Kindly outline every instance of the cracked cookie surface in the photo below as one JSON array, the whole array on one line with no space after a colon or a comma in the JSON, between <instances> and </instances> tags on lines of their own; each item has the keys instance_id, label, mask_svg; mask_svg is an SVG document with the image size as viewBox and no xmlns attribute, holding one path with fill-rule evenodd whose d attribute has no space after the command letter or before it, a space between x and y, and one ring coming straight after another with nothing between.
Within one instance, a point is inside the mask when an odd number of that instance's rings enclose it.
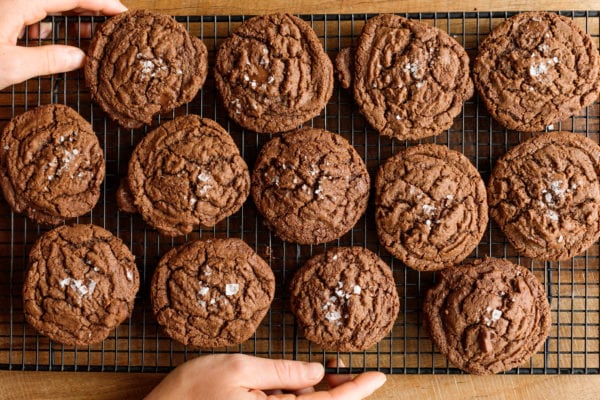
<instances>
[{"instance_id":1,"label":"cracked cookie surface","mask_svg":"<svg viewBox=\"0 0 600 400\"><path fill-rule=\"evenodd\" d=\"M393 15L381 15L372 18L367 21L359 38L355 51L354 78L352 82L354 90L354 97L363 115L380 134L394 137L400 140L422 138L439 134L452 125L454 119L462 110L463 102L473 95L473 84L470 77L468 54L460 44L443 31L420 22Z\"/></svg>"},{"instance_id":2,"label":"cracked cookie surface","mask_svg":"<svg viewBox=\"0 0 600 400\"><path fill-rule=\"evenodd\" d=\"M321 113L333 92L333 66L316 34L308 23L294 16L287 14L272 14L252 18L245 22L220 46L216 58L215 74L216 86L231 119L243 127L261 133L275 133L289 131Z\"/></svg>"},{"instance_id":3,"label":"cracked cookie surface","mask_svg":"<svg viewBox=\"0 0 600 400\"><path fill-rule=\"evenodd\" d=\"M439 283L428 292L424 301L423 312L427 328L434 343L453 365L470 373L480 375L499 373L519 366L531 357L543 344L550 331L551 323L550 306L546 297L543 286L529 270L502 259L488 258L467 266L458 266L443 271Z\"/></svg>"},{"instance_id":4,"label":"cracked cookie surface","mask_svg":"<svg viewBox=\"0 0 600 400\"><path fill-rule=\"evenodd\" d=\"M88 50L88 57L85 67L85 79L93 100L97 102L107 114L125 128L137 128L145 124L150 124L154 115L162 112L166 112L192 100L205 81L208 67L207 52L206 46L197 38L189 35L183 26L175 21L172 17L144 10L136 10L122 13L107 20L96 32Z\"/></svg>"},{"instance_id":5,"label":"cracked cookie surface","mask_svg":"<svg viewBox=\"0 0 600 400\"><path fill-rule=\"evenodd\" d=\"M491 115L507 128L527 132L543 131L545 127L568 118L596 100L600 87L599 73L600 57L591 37L575 24L571 19L548 12L530 12L516 15L496 27L481 43L473 68L473 78L478 91Z\"/></svg>"},{"instance_id":6,"label":"cracked cookie surface","mask_svg":"<svg viewBox=\"0 0 600 400\"><path fill-rule=\"evenodd\" d=\"M90 124L74 110L59 103L41 106L26 112L12 119L6 126L0 139L0 182L6 200L15 212L23 213L36 222L52 225L58 224L65 219L78 217L90 211L97 203L105 173L105 160L97 138Z\"/></svg>"},{"instance_id":7,"label":"cracked cookie surface","mask_svg":"<svg viewBox=\"0 0 600 400\"><path fill-rule=\"evenodd\" d=\"M42 334L57 342L73 346L78 345L83 346L99 342L105 339L113 332L115 327L129 317L133 309L135 296L139 287L139 274L132 254L122 241L103 228L92 225L73 225L59 227L42 235L34 245L29 256L29 267L26 274L23 289L24 312L27 322Z\"/></svg>"},{"instance_id":8,"label":"cracked cookie surface","mask_svg":"<svg viewBox=\"0 0 600 400\"><path fill-rule=\"evenodd\" d=\"M378 342L391 331L399 310L399 299L391 271L387 265L374 253L367 249L359 247L331 248L325 253L312 257L296 273L290 285L290 300L292 312L296 315L301 331L305 338L320 345L326 350L341 351L361 351L369 348Z\"/></svg>"},{"instance_id":9,"label":"cracked cookie surface","mask_svg":"<svg viewBox=\"0 0 600 400\"><path fill-rule=\"evenodd\" d=\"M262 147L252 174L252 196L258 209L268 224L281 239L302 244L315 244L328 242L338 238L350 230L366 210L370 186L370 179L364 162L354 148L341 136L325 130L309 128L306 128L274 138Z\"/></svg>"},{"instance_id":10,"label":"cracked cookie surface","mask_svg":"<svg viewBox=\"0 0 600 400\"><path fill-rule=\"evenodd\" d=\"M413 269L424 271L442 269L459 263L475 249L482 237L488 223L488 210L485 185L477 170L463 154L440 145L425 144L411 147L390 158L379 168L376 180L375 216L380 243L392 254Z\"/></svg>"},{"instance_id":11,"label":"cracked cookie surface","mask_svg":"<svg viewBox=\"0 0 600 400\"><path fill-rule=\"evenodd\" d=\"M129 163L127 183L131 194L129 200L120 193L121 205L126 207L131 199L145 221L164 234L170 236L184 235L192 231L196 225L210 227L239 210L249 194L250 188L250 177L248 168L231 136L215 121L194 115L186 115L165 123L144 137L134 150Z\"/></svg>"},{"instance_id":12,"label":"cracked cookie surface","mask_svg":"<svg viewBox=\"0 0 600 400\"><path fill-rule=\"evenodd\" d=\"M561 260L570 258L584 251L599 239L600 230L600 145L580 134L565 132L553 132L536 136L509 150L495 165L488 186L488 198L491 216L500 227L514 248L525 256L542 260Z\"/></svg>"},{"instance_id":13,"label":"cracked cookie surface","mask_svg":"<svg viewBox=\"0 0 600 400\"><path fill-rule=\"evenodd\" d=\"M167 252L162 258L153 276L150 290L153 311L159 323L170 337L184 344L204 348L228 346L241 343L251 337L266 314L274 297L275 285L275 278L268 264L261 258L241 239L211 239L190 242Z\"/></svg>"}]
</instances>

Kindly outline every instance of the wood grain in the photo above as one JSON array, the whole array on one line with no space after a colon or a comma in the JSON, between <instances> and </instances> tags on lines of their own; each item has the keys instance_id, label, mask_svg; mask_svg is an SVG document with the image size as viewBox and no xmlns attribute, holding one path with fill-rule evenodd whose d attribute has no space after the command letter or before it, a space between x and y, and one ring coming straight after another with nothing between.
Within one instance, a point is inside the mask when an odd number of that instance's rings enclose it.
<instances>
[{"instance_id":1,"label":"wood grain","mask_svg":"<svg viewBox=\"0 0 600 400\"><path fill-rule=\"evenodd\" d=\"M373 395L369 400L388 399L405 400L424 399L438 400L469 399L510 400L533 399L597 399L600 385L600 376L518 376L514 375L481 377L465 375L425 376L411 375L388 376L386 384ZM155 374L44 372L10 372L2 371L0 375L0 398L8 400L43 399L65 400L84 399L106 400L129 399L142 399L165 375Z\"/></svg>"},{"instance_id":2,"label":"wood grain","mask_svg":"<svg viewBox=\"0 0 600 400\"><path fill-rule=\"evenodd\" d=\"M496 1L436 0L409 1L387 0L382 1L356 0L257 0L251 1L229 0L123 0L124 4L133 9L151 9L174 15L207 15L260 14L281 11L306 14L311 13L372 13L397 12L528 10L553 10L564 9L571 10L598 9L598 2L586 0L575 2L540 0L534 3L526 0L500 2ZM556 398L597 399L600 376L525 376L505 375L486 377L458 375L430 376L409 375L405 376L389 376L386 384L370 399L418 399L422 398L447 400L477 398L493 399ZM24 372L0 371L0 399L35 399L39 398L66 399L92 398L97 399L141 399L163 378L163 374ZM560 333L567 337L569 332Z\"/></svg>"},{"instance_id":3,"label":"wood grain","mask_svg":"<svg viewBox=\"0 0 600 400\"><path fill-rule=\"evenodd\" d=\"M560 9L573 10L592 10L598 8L598 2L587 0L573 2L550 0L540 0L533 2L526 0L512 0L508 1L480 0L476 1L462 0L451 1L431 0L412 1L408 0L384 0L380 1L364 0L259 0L250 1L230 0L207 0L203 1L187 0L123 0L124 4L131 8L139 8L152 9L174 15L253 15L284 11L292 13L308 14L313 13L373 13L396 12L467 11L510 11L533 10L556 10Z\"/></svg>"}]
</instances>

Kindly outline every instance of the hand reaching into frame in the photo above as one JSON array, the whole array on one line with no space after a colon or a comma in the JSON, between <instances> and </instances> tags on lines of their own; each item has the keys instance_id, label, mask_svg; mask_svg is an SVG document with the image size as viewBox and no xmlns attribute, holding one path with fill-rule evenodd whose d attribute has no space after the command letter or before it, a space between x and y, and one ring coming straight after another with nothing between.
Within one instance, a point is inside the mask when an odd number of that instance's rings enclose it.
<instances>
[{"instance_id":1,"label":"hand reaching into frame","mask_svg":"<svg viewBox=\"0 0 600 400\"><path fill-rule=\"evenodd\" d=\"M80 49L75 47L62 45L49 45L34 47L27 47L17 46L17 40L25 28L29 28L30 34L34 37L42 37L48 34L48 26L36 24L50 14L59 13L69 11L79 14L97 15L95 14L115 15L128 9L118 0L0 0L0 90L12 85L36 76L72 71L81 67L85 59L85 53Z\"/></svg>"},{"instance_id":2,"label":"hand reaching into frame","mask_svg":"<svg viewBox=\"0 0 600 400\"><path fill-rule=\"evenodd\" d=\"M257 400L262 399L277 400L282 399L313 400L359 400L368 396L385 383L386 376L379 372L367 372L353 378L347 375L328 375L326 379L330 388L328 391L315 391L313 386L320 382L325 374L322 364L285 360L274 360L238 354L203 355L187 362L172 371L146 398L146 400L158 400L171 399L190 400L194 399L211 400ZM329 366L336 367L335 361L327 362ZM283 390L288 391L284 395Z\"/></svg>"}]
</instances>

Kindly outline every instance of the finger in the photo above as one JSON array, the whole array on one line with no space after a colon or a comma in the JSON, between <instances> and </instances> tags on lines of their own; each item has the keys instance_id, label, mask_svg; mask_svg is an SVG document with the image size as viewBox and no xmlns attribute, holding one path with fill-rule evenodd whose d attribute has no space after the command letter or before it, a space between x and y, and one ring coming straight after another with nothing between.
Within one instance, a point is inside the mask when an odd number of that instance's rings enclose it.
<instances>
[{"instance_id":1,"label":"finger","mask_svg":"<svg viewBox=\"0 0 600 400\"><path fill-rule=\"evenodd\" d=\"M15 4L7 5L0 15L0 39L1 41L14 43L22 27L36 23L44 18L50 13L62 12L74 9L86 9L95 12L99 12L106 15L115 15L128 9L118 0L30 0L26 2L18 0L12 0Z\"/></svg>"},{"instance_id":2,"label":"finger","mask_svg":"<svg viewBox=\"0 0 600 400\"><path fill-rule=\"evenodd\" d=\"M306 400L360 400L370 395L384 384L386 380L386 376L382 373L378 372L367 372L357 376L357 377L350 381L344 383L332 389L328 392L323 392L300 396L299 399Z\"/></svg>"},{"instance_id":3,"label":"finger","mask_svg":"<svg viewBox=\"0 0 600 400\"><path fill-rule=\"evenodd\" d=\"M238 381L241 386L254 389L282 389L297 390L314 385L322 379L324 374L324 369L322 364L287 360L274 360L262 358L240 356L233 358L235 365L233 368L237 371Z\"/></svg>"},{"instance_id":4,"label":"finger","mask_svg":"<svg viewBox=\"0 0 600 400\"><path fill-rule=\"evenodd\" d=\"M312 386L298 390L294 391L295 396L296 395L300 395L313 393L315 392L315 388Z\"/></svg>"},{"instance_id":5,"label":"finger","mask_svg":"<svg viewBox=\"0 0 600 400\"><path fill-rule=\"evenodd\" d=\"M122 12L127 11L127 7L122 4L119 0L33 0L31 2L36 8L44 13L43 17L50 13L56 13L65 12L73 10L79 12L84 11L93 13L98 12L104 15L115 15ZM40 19L32 21L36 22Z\"/></svg>"},{"instance_id":6,"label":"finger","mask_svg":"<svg viewBox=\"0 0 600 400\"><path fill-rule=\"evenodd\" d=\"M38 23L28 26L29 36L30 39L40 39L38 38L44 39L48 38L51 34L53 29L53 24L49 22L41 22L43 23Z\"/></svg>"},{"instance_id":7,"label":"finger","mask_svg":"<svg viewBox=\"0 0 600 400\"><path fill-rule=\"evenodd\" d=\"M352 380L352 375L343 374L345 375L339 374L326 374L326 380L330 388L334 388L344 383ZM332 358L327 361L326 366L332 368L338 368L336 367L344 368L345 365L342 359L336 358Z\"/></svg>"},{"instance_id":8,"label":"finger","mask_svg":"<svg viewBox=\"0 0 600 400\"><path fill-rule=\"evenodd\" d=\"M1 87L5 87L11 84L18 83L30 78L41 75L45 75L70 71L80 68L83 64L85 57L84 51L74 47L59 45L49 45L47 46L34 47L4 46L0 48L0 59L3 61L0 64Z\"/></svg>"}]
</instances>

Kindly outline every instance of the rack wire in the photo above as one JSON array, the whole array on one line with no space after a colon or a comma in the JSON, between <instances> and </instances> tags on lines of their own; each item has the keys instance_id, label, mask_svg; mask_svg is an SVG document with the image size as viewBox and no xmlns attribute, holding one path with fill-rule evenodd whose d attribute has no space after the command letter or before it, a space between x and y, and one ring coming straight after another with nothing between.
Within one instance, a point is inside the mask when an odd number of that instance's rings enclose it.
<instances>
[{"instance_id":1,"label":"rack wire","mask_svg":"<svg viewBox=\"0 0 600 400\"><path fill-rule=\"evenodd\" d=\"M166 372L190 358L206 353L239 352L266 357L319 361L340 357L348 367L329 370L348 373L375 370L396 374L439 374L458 373L434 347L422 325L421 302L425 292L435 280L435 273L412 271L388 254L377 242L372 197L366 213L349 233L333 243L316 246L303 246L282 242L267 229L250 198L239 212L209 230L198 230L187 236L173 239L160 236L137 215L121 214L117 209L115 193L120 177L126 174L127 163L134 146L152 127L130 130L119 128L91 101L81 71L31 79L0 92L0 128L12 117L41 104L62 103L71 106L91 122L105 152L107 172L99 203L90 213L72 222L92 223L105 227L124 240L136 256L142 282L133 314L101 344L74 348L55 343L35 332L24 320L21 291L28 253L36 239L48 229L12 212L4 200L0 199L0 368L14 370ZM171 340L161 332L152 314L149 302L149 281L161 255L174 246L201 237L239 237L251 245L272 266L277 282L275 299L268 314L253 337L239 346L201 351L186 347ZM359 353L327 352L299 336L293 316L289 310L287 288L295 270L311 256L331 246L365 246L378 253L393 270L401 302L400 312L392 332L373 348ZM519 374L600 374L600 248L597 243L585 253L565 262L537 262L518 255L495 224L490 223L480 244L465 262L485 256L503 257L531 269L544 284L552 310L552 329L543 349L524 365L509 372ZM495 159L529 135L506 130L492 119L476 95L464 104L463 112L450 129L438 136L420 141L438 143L460 151L470 159L487 181ZM333 97L321 115L306 124L337 132L349 140L364 159L372 176L383 161L399 150L417 142L400 142L379 136L357 111L350 93L336 86ZM253 165L259 148L271 137L244 130L229 120L216 95L214 82L210 73L204 88L192 102L156 119L153 126L179 115L191 113L214 119L228 130L236 142L249 166ZM437 13L404 14L445 30L466 48L471 58L475 56L478 44L493 27L515 13L503 12ZM315 30L329 54L334 57L338 50L353 43L370 14L354 15L301 15ZM215 49L247 16L190 16L177 18L191 34L200 37L208 47L210 66L214 65ZM49 39L25 38L20 42L27 47L56 43L73 45L86 49L89 41L76 27L86 23L94 30L104 17L54 17L45 19L55 27ZM553 128L582 133L599 142L600 106L596 103ZM599 39L600 12L559 12L572 19L590 34L597 46Z\"/></svg>"}]
</instances>

